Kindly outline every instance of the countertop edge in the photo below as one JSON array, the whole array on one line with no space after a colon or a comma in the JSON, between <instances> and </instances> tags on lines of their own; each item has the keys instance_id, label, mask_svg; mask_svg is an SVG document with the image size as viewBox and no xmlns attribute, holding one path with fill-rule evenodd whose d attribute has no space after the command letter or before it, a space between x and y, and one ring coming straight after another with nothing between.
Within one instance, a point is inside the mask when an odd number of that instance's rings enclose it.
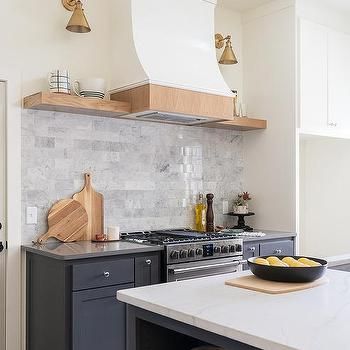
<instances>
[{"instance_id":1,"label":"countertop edge","mask_svg":"<svg viewBox=\"0 0 350 350\"><path fill-rule=\"evenodd\" d=\"M40 255L52 258L58 260L62 260L66 261L73 260L78 260L92 258L104 257L125 255L143 253L162 251L164 248L160 246L145 246L141 248L135 248L118 250L105 252L101 252L87 253L67 255L60 255L46 251L30 246L26 245L22 245L21 248L22 251Z\"/></svg>"},{"instance_id":2,"label":"countertop edge","mask_svg":"<svg viewBox=\"0 0 350 350\"><path fill-rule=\"evenodd\" d=\"M243 241L246 242L265 241L279 239L284 239L293 238L297 237L297 233L289 232L271 232L264 230L258 230L267 234L266 235L261 237L243 237Z\"/></svg>"}]
</instances>

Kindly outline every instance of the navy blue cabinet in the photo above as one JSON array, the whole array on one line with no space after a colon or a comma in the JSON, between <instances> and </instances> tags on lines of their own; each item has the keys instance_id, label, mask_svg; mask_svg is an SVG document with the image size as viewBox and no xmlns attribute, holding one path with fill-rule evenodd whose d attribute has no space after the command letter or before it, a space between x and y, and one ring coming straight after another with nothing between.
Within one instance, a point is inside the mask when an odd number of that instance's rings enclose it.
<instances>
[{"instance_id":1,"label":"navy blue cabinet","mask_svg":"<svg viewBox=\"0 0 350 350\"><path fill-rule=\"evenodd\" d=\"M293 237L286 239L279 239L264 241L263 240L259 241L244 241L243 246L243 259L246 260L252 257L274 255L294 255L295 249L295 241ZM244 270L250 269L246 263L243 267Z\"/></svg>"},{"instance_id":2,"label":"navy blue cabinet","mask_svg":"<svg viewBox=\"0 0 350 350\"><path fill-rule=\"evenodd\" d=\"M125 327L126 309L125 304L116 300L116 293L118 290L135 287L133 283L109 287L99 288L88 290L73 292L73 314L73 325L72 329L73 337L73 350L86 349L84 350L94 349L113 350L125 348L126 325Z\"/></svg>"},{"instance_id":3,"label":"navy blue cabinet","mask_svg":"<svg viewBox=\"0 0 350 350\"><path fill-rule=\"evenodd\" d=\"M66 261L27 252L26 261L26 298L27 350L126 350L126 315L125 304L120 302L116 298L117 290L156 283L160 283L160 252L92 258Z\"/></svg>"}]
</instances>

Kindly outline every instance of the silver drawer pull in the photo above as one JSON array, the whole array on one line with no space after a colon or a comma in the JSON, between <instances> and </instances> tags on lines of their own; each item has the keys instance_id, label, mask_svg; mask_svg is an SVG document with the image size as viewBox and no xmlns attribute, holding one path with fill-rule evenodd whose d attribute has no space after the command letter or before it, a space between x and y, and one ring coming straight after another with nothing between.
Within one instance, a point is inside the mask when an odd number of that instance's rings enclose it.
<instances>
[{"instance_id":1,"label":"silver drawer pull","mask_svg":"<svg viewBox=\"0 0 350 350\"><path fill-rule=\"evenodd\" d=\"M281 249L277 249L273 252L276 254L281 254L282 252L282 250Z\"/></svg>"},{"instance_id":2,"label":"silver drawer pull","mask_svg":"<svg viewBox=\"0 0 350 350\"><path fill-rule=\"evenodd\" d=\"M151 259L147 259L146 261L145 259L145 263L148 265L151 265L152 264L152 260Z\"/></svg>"},{"instance_id":3,"label":"silver drawer pull","mask_svg":"<svg viewBox=\"0 0 350 350\"><path fill-rule=\"evenodd\" d=\"M107 278L111 277L110 276L110 273L107 271L104 272L104 277Z\"/></svg>"},{"instance_id":4,"label":"silver drawer pull","mask_svg":"<svg viewBox=\"0 0 350 350\"><path fill-rule=\"evenodd\" d=\"M252 252L255 252L256 248L257 247L249 247L249 249L248 250Z\"/></svg>"}]
</instances>

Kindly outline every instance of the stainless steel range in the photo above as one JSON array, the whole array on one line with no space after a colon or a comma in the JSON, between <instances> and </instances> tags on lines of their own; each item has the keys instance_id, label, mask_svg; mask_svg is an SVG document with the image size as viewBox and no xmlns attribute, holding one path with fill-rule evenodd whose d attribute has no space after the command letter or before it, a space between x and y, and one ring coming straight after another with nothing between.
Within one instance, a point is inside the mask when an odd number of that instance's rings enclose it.
<instances>
[{"instance_id":1,"label":"stainless steel range","mask_svg":"<svg viewBox=\"0 0 350 350\"><path fill-rule=\"evenodd\" d=\"M163 277L165 281L173 281L227 273L237 272L242 270L242 262L243 240L240 238L236 238L229 234L223 233L201 233L184 229L169 230L136 232L122 234L123 239L139 243L164 246L163 265Z\"/></svg>"}]
</instances>

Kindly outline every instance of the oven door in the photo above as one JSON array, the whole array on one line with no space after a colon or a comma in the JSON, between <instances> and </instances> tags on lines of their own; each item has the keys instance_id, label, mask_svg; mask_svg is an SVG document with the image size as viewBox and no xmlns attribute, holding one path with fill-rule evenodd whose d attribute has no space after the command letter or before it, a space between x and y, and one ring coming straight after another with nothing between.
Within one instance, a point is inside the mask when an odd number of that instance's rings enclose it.
<instances>
[{"instance_id":1,"label":"oven door","mask_svg":"<svg viewBox=\"0 0 350 350\"><path fill-rule=\"evenodd\" d=\"M169 265L167 267L167 282L184 280L215 275L231 273L242 271L242 266L241 264L242 260L241 256L235 257L207 260Z\"/></svg>"}]
</instances>

